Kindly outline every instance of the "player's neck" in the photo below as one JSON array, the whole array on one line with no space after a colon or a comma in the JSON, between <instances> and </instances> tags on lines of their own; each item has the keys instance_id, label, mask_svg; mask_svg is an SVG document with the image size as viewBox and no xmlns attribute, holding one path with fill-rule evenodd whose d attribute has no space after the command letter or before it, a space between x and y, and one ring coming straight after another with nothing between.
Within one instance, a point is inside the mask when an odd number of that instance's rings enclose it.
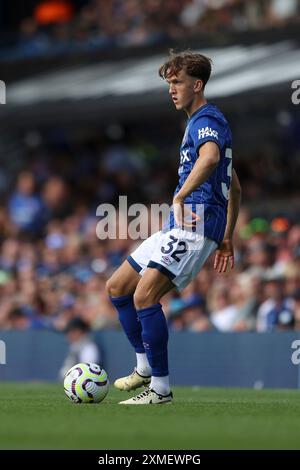
<instances>
[{"instance_id":1,"label":"player's neck","mask_svg":"<svg viewBox=\"0 0 300 470\"><path fill-rule=\"evenodd\" d=\"M200 108L206 104L207 104L207 101L204 96L200 96L202 97L196 97L198 98L194 100L189 107L185 109L185 111L187 114L188 118L189 118Z\"/></svg>"}]
</instances>

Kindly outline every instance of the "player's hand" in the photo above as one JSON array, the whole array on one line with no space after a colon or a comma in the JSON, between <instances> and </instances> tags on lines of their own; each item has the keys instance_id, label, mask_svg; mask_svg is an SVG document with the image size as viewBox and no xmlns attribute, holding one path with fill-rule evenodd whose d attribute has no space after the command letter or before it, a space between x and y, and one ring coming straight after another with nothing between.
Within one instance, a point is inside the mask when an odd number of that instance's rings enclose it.
<instances>
[{"instance_id":1,"label":"player's hand","mask_svg":"<svg viewBox=\"0 0 300 470\"><path fill-rule=\"evenodd\" d=\"M218 248L215 255L214 264L214 269L218 271L220 273L225 273L227 269L229 263L230 268L233 269L234 265L234 253L232 241L231 239L226 239L221 242L221 243Z\"/></svg>"},{"instance_id":2,"label":"player's hand","mask_svg":"<svg viewBox=\"0 0 300 470\"><path fill-rule=\"evenodd\" d=\"M184 228L188 228L195 227L196 223L196 222L200 220L200 217L194 212L189 208L187 204L186 203L185 205L183 200L175 197L173 200L173 207L174 217L176 225L183 229ZM188 218L190 220L184 220Z\"/></svg>"}]
</instances>

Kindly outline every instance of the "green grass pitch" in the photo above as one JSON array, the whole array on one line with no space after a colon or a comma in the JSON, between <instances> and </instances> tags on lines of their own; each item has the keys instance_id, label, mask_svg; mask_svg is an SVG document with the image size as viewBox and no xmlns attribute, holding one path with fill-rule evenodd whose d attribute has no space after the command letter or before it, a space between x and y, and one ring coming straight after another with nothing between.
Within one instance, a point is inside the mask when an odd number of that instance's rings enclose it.
<instances>
[{"instance_id":1,"label":"green grass pitch","mask_svg":"<svg viewBox=\"0 0 300 470\"><path fill-rule=\"evenodd\" d=\"M150 406L118 406L118 401L130 396L127 392L120 392L111 387L108 395L104 401L97 405L73 404L66 399L62 385L33 383L0 383L0 449L7 449L174 449L300 449L300 393L295 390L265 390L183 387L173 387L175 401L172 405Z\"/></svg>"}]
</instances>

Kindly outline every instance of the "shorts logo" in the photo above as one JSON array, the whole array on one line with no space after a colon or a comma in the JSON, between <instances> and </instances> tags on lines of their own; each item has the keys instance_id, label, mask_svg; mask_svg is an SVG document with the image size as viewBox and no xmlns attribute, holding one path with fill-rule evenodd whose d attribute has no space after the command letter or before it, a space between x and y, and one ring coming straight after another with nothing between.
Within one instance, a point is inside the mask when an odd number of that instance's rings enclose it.
<instances>
[{"instance_id":1,"label":"shorts logo","mask_svg":"<svg viewBox=\"0 0 300 470\"><path fill-rule=\"evenodd\" d=\"M207 137L213 137L217 139L218 141L218 131L214 130L209 127L204 128L198 129L198 138L199 140L204 138Z\"/></svg>"},{"instance_id":2,"label":"shorts logo","mask_svg":"<svg viewBox=\"0 0 300 470\"><path fill-rule=\"evenodd\" d=\"M161 261L162 262L167 265L173 264L171 263L175 260L169 258L171 257L168 256L162 256Z\"/></svg>"}]
</instances>

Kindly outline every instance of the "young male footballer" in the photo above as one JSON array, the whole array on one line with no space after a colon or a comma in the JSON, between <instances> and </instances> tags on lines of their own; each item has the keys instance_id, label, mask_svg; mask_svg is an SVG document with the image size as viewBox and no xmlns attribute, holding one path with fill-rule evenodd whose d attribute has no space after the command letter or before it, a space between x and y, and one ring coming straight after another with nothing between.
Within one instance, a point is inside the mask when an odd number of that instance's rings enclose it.
<instances>
[{"instance_id":1,"label":"young male footballer","mask_svg":"<svg viewBox=\"0 0 300 470\"><path fill-rule=\"evenodd\" d=\"M226 119L217 107L207 102L204 95L204 90L211 73L211 60L203 55L189 51L176 54L171 51L169 59L160 67L159 74L169 85L169 93L177 110L184 110L189 117L180 150L179 181L173 196L173 208L166 226L143 242L126 260L107 282L107 292L119 315L120 322L136 354L137 364L132 373L115 381L115 388L128 391L147 386L140 394L119 403L126 405L151 404L164 404L171 403L173 398L169 382L168 353L168 328L160 301L163 296L175 287L180 291L188 285L196 276L208 257L215 251L214 268L221 273L234 266L234 255L232 239L240 204L241 190L238 178L232 166L232 138L230 128Z\"/></svg>"}]
</instances>

